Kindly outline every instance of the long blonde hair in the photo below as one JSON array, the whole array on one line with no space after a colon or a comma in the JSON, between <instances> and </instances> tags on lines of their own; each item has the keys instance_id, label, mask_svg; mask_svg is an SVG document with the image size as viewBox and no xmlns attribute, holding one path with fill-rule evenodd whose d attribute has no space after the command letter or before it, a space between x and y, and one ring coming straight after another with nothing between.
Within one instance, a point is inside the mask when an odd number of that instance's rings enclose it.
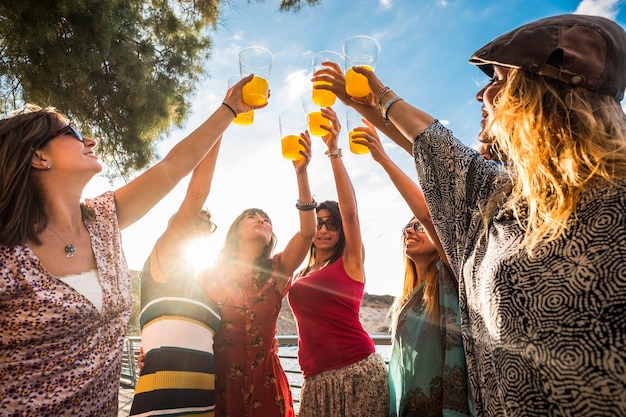
<instances>
[{"instance_id":1,"label":"long blonde hair","mask_svg":"<svg viewBox=\"0 0 626 417\"><path fill-rule=\"evenodd\" d=\"M439 320L439 279L440 269L446 267L439 254L424 277L419 277L417 272L416 263L403 251L405 269L403 284L401 292L394 300L389 312L391 319L390 327L392 336L394 335L397 327L399 316L406 303L409 301L414 290L420 281L424 281L424 288L422 301L427 315L431 321L436 322ZM411 221L415 221L414 217Z\"/></svg>"},{"instance_id":2,"label":"long blonde hair","mask_svg":"<svg viewBox=\"0 0 626 417\"><path fill-rule=\"evenodd\" d=\"M612 183L617 179L626 179L626 115L617 101L610 97L578 87L572 87L561 82L521 70L511 69L508 75L507 83L495 99L496 112L492 126L492 131L500 148L510 161L512 188L504 208L510 209L525 229L524 247L531 256L533 250L539 243L552 241L562 236L581 196L591 183L597 180Z\"/></svg>"}]
</instances>

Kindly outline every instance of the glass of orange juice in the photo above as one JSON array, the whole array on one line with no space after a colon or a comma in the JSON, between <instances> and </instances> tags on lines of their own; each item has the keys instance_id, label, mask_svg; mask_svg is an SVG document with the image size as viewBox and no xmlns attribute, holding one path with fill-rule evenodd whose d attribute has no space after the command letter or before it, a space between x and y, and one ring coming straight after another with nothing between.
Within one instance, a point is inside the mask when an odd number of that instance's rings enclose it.
<instances>
[{"instance_id":1,"label":"glass of orange juice","mask_svg":"<svg viewBox=\"0 0 626 417\"><path fill-rule=\"evenodd\" d=\"M322 137L329 133L329 132L321 127L322 126L330 127L330 121L322 115L320 107L314 102L311 91L308 91L303 94L302 99L303 108L306 114L310 134L314 136Z\"/></svg>"},{"instance_id":2,"label":"glass of orange juice","mask_svg":"<svg viewBox=\"0 0 626 417\"><path fill-rule=\"evenodd\" d=\"M239 114L234 118L233 123L243 126L250 125L254 122L254 109L244 113ZM241 80L241 75L233 75L228 80L228 87L229 89L234 85Z\"/></svg>"},{"instance_id":3,"label":"glass of orange juice","mask_svg":"<svg viewBox=\"0 0 626 417\"><path fill-rule=\"evenodd\" d=\"M307 119L306 115L303 111L295 110L286 110L279 115L279 124L281 139L282 154L285 159L292 160L297 160L303 158L299 151L305 151L305 149L299 142L301 139L300 134L306 130L307 124Z\"/></svg>"},{"instance_id":4,"label":"glass of orange juice","mask_svg":"<svg viewBox=\"0 0 626 417\"><path fill-rule=\"evenodd\" d=\"M314 55L312 65L314 73L322 69L327 68L321 63L328 62L335 62L343 73L343 68L345 59L343 55L333 51L322 51ZM330 107L336 102L336 97L333 91L314 89L312 91L312 99L315 104L321 107ZM317 81L313 85L330 84L322 81Z\"/></svg>"},{"instance_id":5,"label":"glass of orange juice","mask_svg":"<svg viewBox=\"0 0 626 417\"><path fill-rule=\"evenodd\" d=\"M273 56L270 51L262 47L256 46L253 46L242 49L239 53L240 76L244 77L254 73L254 78L243 87L243 101L252 106L261 106L267 103L269 88L269 79L273 60Z\"/></svg>"},{"instance_id":6,"label":"glass of orange juice","mask_svg":"<svg viewBox=\"0 0 626 417\"><path fill-rule=\"evenodd\" d=\"M347 131L348 129L350 151L355 154L365 154L369 153L369 148L365 145L358 143L353 142L354 137L357 133L362 135L365 132L355 132L354 128L360 127L364 127L364 124L362 120L362 116L355 110L349 107L348 106L346 113ZM366 139L363 137L358 137L357 140L361 140Z\"/></svg>"},{"instance_id":7,"label":"glass of orange juice","mask_svg":"<svg viewBox=\"0 0 626 417\"><path fill-rule=\"evenodd\" d=\"M357 35L347 39L344 44L343 49L345 60L346 75L345 86L347 94L354 97L365 97L369 95L371 91L366 77L357 73L352 69L356 66L365 67L373 71L380 51L380 46L377 40L372 37L364 35Z\"/></svg>"}]
</instances>

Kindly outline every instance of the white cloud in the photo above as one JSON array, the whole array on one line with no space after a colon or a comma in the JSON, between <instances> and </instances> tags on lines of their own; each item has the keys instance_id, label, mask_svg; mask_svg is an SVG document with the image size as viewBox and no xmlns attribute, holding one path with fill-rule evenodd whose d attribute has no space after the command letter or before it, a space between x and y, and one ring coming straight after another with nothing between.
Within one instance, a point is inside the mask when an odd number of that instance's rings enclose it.
<instances>
[{"instance_id":1,"label":"white cloud","mask_svg":"<svg viewBox=\"0 0 626 417\"><path fill-rule=\"evenodd\" d=\"M620 0L582 0L578 6L574 13L577 14L582 14L600 16L614 20L619 12L619 7Z\"/></svg>"},{"instance_id":2,"label":"white cloud","mask_svg":"<svg viewBox=\"0 0 626 417\"><path fill-rule=\"evenodd\" d=\"M393 5L393 1L391 0L380 0L380 4L383 8L388 9L390 9Z\"/></svg>"}]
</instances>

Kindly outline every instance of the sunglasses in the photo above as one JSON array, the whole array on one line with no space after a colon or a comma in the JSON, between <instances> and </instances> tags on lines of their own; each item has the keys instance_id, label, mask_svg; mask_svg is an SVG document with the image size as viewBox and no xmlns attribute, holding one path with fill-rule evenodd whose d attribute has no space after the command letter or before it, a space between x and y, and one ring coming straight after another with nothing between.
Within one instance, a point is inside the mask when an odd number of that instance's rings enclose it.
<instances>
[{"instance_id":1,"label":"sunglasses","mask_svg":"<svg viewBox=\"0 0 626 417\"><path fill-rule=\"evenodd\" d=\"M412 228L415 232L416 233L426 233L425 227L420 223L418 222L412 222L414 223L409 223L403 227L402 232L403 233L405 233L408 229Z\"/></svg>"},{"instance_id":2,"label":"sunglasses","mask_svg":"<svg viewBox=\"0 0 626 417\"><path fill-rule=\"evenodd\" d=\"M84 138L76 128L70 124L68 124L68 125L58 131L45 140L44 143L56 137L64 135L68 135L73 137L80 141L82 143L84 143Z\"/></svg>"},{"instance_id":3,"label":"sunglasses","mask_svg":"<svg viewBox=\"0 0 626 417\"><path fill-rule=\"evenodd\" d=\"M331 218L324 220L320 218L317 218L317 230L321 230L322 226L326 226L327 231L336 231L339 229L340 225L335 219Z\"/></svg>"}]
</instances>

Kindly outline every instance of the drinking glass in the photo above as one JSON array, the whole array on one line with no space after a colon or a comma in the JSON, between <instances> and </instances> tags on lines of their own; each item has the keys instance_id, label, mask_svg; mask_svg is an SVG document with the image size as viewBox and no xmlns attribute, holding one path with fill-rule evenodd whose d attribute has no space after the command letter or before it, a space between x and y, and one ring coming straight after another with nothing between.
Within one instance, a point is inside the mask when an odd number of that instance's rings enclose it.
<instances>
[{"instance_id":1,"label":"drinking glass","mask_svg":"<svg viewBox=\"0 0 626 417\"><path fill-rule=\"evenodd\" d=\"M300 140L300 134L306 130L307 124L307 119L306 115L303 111L295 110L286 110L279 115L279 124L281 139L282 154L285 159L292 160L298 160L304 157L299 153L306 150L299 142Z\"/></svg>"},{"instance_id":2,"label":"drinking glass","mask_svg":"<svg viewBox=\"0 0 626 417\"><path fill-rule=\"evenodd\" d=\"M330 121L322 115L320 108L313 100L311 91L308 91L303 94L302 99L303 108L306 114L308 123L308 128L311 135L315 136L322 137L329 133L320 126L330 127Z\"/></svg>"},{"instance_id":3,"label":"drinking glass","mask_svg":"<svg viewBox=\"0 0 626 417\"><path fill-rule=\"evenodd\" d=\"M343 72L343 68L345 59L343 55L333 51L321 51L314 56L312 64L314 73L327 67L321 64L324 62L333 62L339 65L341 71ZM314 89L312 91L312 99L315 104L321 107L330 107L336 102L336 97L333 91ZM313 83L316 85L329 84L328 82L318 81Z\"/></svg>"},{"instance_id":4,"label":"drinking glass","mask_svg":"<svg viewBox=\"0 0 626 417\"><path fill-rule=\"evenodd\" d=\"M355 154L365 154L369 153L369 148L365 145L353 142L355 133L362 133L364 132L355 132L354 129L358 127L364 127L364 124L362 120L362 116L355 110L349 107L346 112L346 118L349 140L350 151ZM359 138L356 140L361 140L364 138Z\"/></svg>"},{"instance_id":5,"label":"drinking glass","mask_svg":"<svg viewBox=\"0 0 626 417\"><path fill-rule=\"evenodd\" d=\"M273 56L270 51L262 47L254 46L242 49L239 53L240 76L243 77L254 73L254 78L243 87L243 101L252 106L261 106L267 103L269 87L269 79L273 60Z\"/></svg>"},{"instance_id":6,"label":"drinking glass","mask_svg":"<svg viewBox=\"0 0 626 417\"><path fill-rule=\"evenodd\" d=\"M380 50L380 46L377 40L369 36L363 35L358 35L350 38L345 41L343 48L345 59L346 76L345 85L347 94L354 97L365 97L369 95L371 91L366 77L353 71L353 67L358 66L367 68L374 71Z\"/></svg>"}]
</instances>

